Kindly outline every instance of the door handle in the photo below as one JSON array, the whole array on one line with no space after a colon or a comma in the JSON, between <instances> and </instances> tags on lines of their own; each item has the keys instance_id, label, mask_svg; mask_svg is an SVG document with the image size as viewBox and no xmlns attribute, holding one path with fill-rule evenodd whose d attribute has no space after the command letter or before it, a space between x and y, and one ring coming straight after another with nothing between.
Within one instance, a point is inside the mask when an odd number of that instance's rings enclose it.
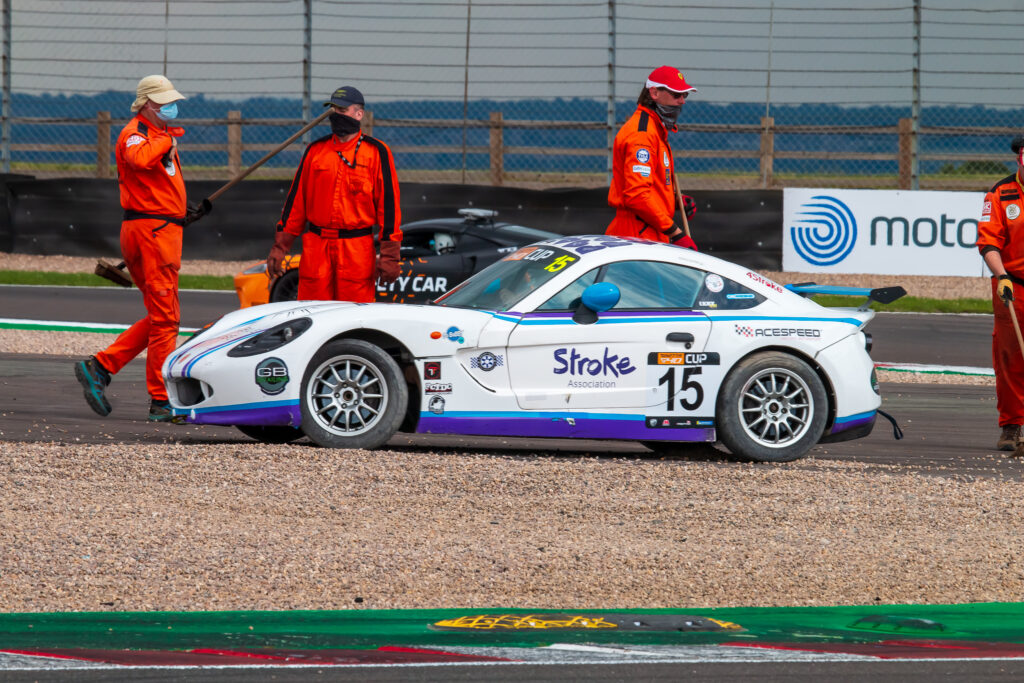
<instances>
[{"instance_id":1,"label":"door handle","mask_svg":"<svg viewBox=\"0 0 1024 683\"><path fill-rule=\"evenodd\" d=\"M669 342L681 342L685 344L687 349L691 348L695 340L694 334L683 332L672 332L667 335L666 340Z\"/></svg>"}]
</instances>

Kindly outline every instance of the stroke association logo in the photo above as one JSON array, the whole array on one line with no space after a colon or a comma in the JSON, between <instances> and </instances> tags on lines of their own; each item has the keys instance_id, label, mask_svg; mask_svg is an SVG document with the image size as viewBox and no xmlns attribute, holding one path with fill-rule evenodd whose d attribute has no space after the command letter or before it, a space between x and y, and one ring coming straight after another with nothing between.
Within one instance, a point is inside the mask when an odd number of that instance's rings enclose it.
<instances>
[{"instance_id":1,"label":"stroke association logo","mask_svg":"<svg viewBox=\"0 0 1024 683\"><path fill-rule=\"evenodd\" d=\"M847 205L834 197L816 194L810 201L803 204L797 214L797 224L789 228L793 245L798 254L807 262L819 266L828 266L837 264L847 257L854 248L857 238L857 225L854 215Z\"/></svg>"}]
</instances>

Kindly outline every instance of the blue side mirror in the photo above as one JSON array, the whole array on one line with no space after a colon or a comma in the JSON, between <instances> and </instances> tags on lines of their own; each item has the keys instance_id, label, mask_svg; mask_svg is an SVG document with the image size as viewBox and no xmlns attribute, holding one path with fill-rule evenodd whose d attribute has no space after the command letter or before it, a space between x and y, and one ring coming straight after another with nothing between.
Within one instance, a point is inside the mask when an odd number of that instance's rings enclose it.
<instances>
[{"instance_id":1,"label":"blue side mirror","mask_svg":"<svg viewBox=\"0 0 1024 683\"><path fill-rule=\"evenodd\" d=\"M600 282L588 286L583 292L581 298L583 305L595 312L601 312L609 310L619 302L621 294L619 289L615 284L608 282Z\"/></svg>"}]
</instances>

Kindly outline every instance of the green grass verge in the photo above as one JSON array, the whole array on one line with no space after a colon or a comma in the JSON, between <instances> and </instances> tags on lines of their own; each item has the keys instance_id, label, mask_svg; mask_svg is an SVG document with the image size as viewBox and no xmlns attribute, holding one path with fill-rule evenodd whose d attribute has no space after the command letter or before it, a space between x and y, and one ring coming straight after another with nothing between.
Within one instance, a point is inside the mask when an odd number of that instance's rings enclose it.
<instances>
[{"instance_id":1,"label":"green grass verge","mask_svg":"<svg viewBox=\"0 0 1024 683\"><path fill-rule=\"evenodd\" d=\"M88 273L64 273L6 270L0 270L0 284L67 286L117 286L109 281L94 274ZM230 290L234 289L233 276L179 275L179 289Z\"/></svg>"},{"instance_id":2,"label":"green grass verge","mask_svg":"<svg viewBox=\"0 0 1024 683\"><path fill-rule=\"evenodd\" d=\"M992 302L988 299L963 298L955 299L937 299L921 297L906 296L890 304L871 303L871 309L877 311L900 312L938 313L992 313ZM828 307L853 307L858 306L864 301L864 297L858 297L827 295L817 295L812 298L818 304Z\"/></svg>"},{"instance_id":3,"label":"green grass verge","mask_svg":"<svg viewBox=\"0 0 1024 683\"><path fill-rule=\"evenodd\" d=\"M872 304L871 308L878 311L936 313L992 313L991 301L987 299L962 298L958 299L940 299L906 296L890 304ZM85 273L66 273L0 270L0 284L67 286L116 286L108 281L93 274ZM180 289L234 290L233 276L180 275L179 284ZM864 299L860 297L817 295L812 299L824 307L857 307Z\"/></svg>"}]
</instances>

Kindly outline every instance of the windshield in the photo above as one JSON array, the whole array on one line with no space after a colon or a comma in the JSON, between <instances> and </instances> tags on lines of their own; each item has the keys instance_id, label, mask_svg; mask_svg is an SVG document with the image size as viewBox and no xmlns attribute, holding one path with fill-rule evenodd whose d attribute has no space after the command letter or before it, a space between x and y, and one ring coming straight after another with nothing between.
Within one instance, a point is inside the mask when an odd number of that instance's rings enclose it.
<instances>
[{"instance_id":1,"label":"windshield","mask_svg":"<svg viewBox=\"0 0 1024 683\"><path fill-rule=\"evenodd\" d=\"M455 307L500 311L508 310L527 295L567 268L577 263L580 257L568 251L548 246L528 246L520 249L488 267L435 301L436 304Z\"/></svg>"}]
</instances>

